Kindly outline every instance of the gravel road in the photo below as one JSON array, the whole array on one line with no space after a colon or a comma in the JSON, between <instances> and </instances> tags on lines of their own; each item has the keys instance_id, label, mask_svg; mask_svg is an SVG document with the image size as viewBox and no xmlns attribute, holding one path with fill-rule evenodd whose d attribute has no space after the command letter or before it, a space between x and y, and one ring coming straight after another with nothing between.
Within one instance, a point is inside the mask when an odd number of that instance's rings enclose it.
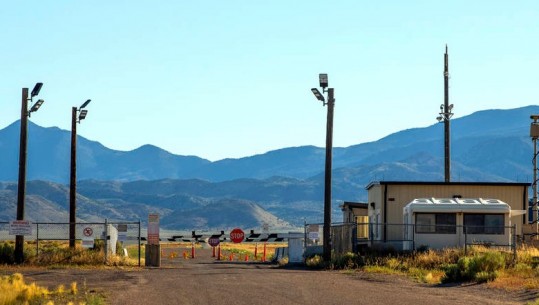
<instances>
[{"instance_id":1,"label":"gravel road","mask_svg":"<svg viewBox=\"0 0 539 305\"><path fill-rule=\"evenodd\" d=\"M446 286L434 286L416 283L404 277L356 272L320 271L307 270L300 268L280 268L274 265L258 263L215 261L210 254L202 252L197 259L166 261L162 268L148 268L133 270L82 270L78 269L34 270L29 269L22 272L29 281L35 281L39 284L51 287L60 284L68 285L75 280L81 288L85 283L88 288L103 292L107 295L107 302L111 304L186 304L245 305L294 304L327 305L332 304L427 304L431 305L444 304L524 304L536 298L537 294L529 292L507 292L488 288L484 285L473 284Z\"/></svg>"}]
</instances>

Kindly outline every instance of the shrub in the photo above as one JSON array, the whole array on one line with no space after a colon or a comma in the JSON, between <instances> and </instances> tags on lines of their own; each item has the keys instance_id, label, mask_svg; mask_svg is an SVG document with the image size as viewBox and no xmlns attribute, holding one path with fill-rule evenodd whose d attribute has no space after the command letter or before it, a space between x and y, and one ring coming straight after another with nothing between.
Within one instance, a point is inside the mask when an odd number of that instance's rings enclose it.
<instances>
[{"instance_id":1,"label":"shrub","mask_svg":"<svg viewBox=\"0 0 539 305\"><path fill-rule=\"evenodd\" d=\"M348 269L357 268L364 265L363 259L359 255L349 252L339 256L333 258L331 263L333 268L336 269Z\"/></svg>"},{"instance_id":2,"label":"shrub","mask_svg":"<svg viewBox=\"0 0 539 305\"><path fill-rule=\"evenodd\" d=\"M498 272L496 271L490 272L484 271L482 271L475 274L475 281L481 283L487 282L495 280L498 276Z\"/></svg>"},{"instance_id":3,"label":"shrub","mask_svg":"<svg viewBox=\"0 0 539 305\"><path fill-rule=\"evenodd\" d=\"M307 267L315 269L320 269L324 268L325 265L323 260L321 256L319 255L314 255L314 256L306 258L305 263Z\"/></svg>"},{"instance_id":4,"label":"shrub","mask_svg":"<svg viewBox=\"0 0 539 305\"><path fill-rule=\"evenodd\" d=\"M15 260L14 259L14 248L13 246L9 244L4 242L5 243L0 244L0 264L13 264Z\"/></svg>"},{"instance_id":5,"label":"shrub","mask_svg":"<svg viewBox=\"0 0 539 305\"><path fill-rule=\"evenodd\" d=\"M491 251L480 254L477 254L471 257L461 257L456 264L449 264L444 268L445 274L442 279L442 282L446 283L451 282L466 281L470 281L474 280L480 282L493 281L498 275L498 271L505 268L506 260L503 254Z\"/></svg>"}]
</instances>

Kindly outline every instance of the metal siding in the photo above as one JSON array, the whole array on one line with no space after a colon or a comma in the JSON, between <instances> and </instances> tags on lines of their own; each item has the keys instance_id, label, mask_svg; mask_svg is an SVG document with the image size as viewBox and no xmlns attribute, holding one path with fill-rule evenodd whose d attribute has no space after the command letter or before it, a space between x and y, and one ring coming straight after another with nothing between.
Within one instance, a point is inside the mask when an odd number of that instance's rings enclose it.
<instances>
[{"instance_id":1,"label":"metal siding","mask_svg":"<svg viewBox=\"0 0 539 305\"><path fill-rule=\"evenodd\" d=\"M431 185L425 184L417 185L411 184L397 184L395 185L389 184L387 198L394 198L395 201L387 201L387 223L393 224L397 224L403 223L403 209L406 204L417 198L451 198L455 195L459 195L463 198L492 198L501 200L509 204L512 210L521 210L527 202L523 202L522 189L523 185L451 185L437 184ZM383 209L383 199L380 185L369 188L369 202L376 201L377 207ZM517 235L521 233L523 221L521 217L512 217L511 223L517 225ZM389 240L396 236L388 236ZM390 235L399 234L396 232ZM375 201L374 198L380 198Z\"/></svg>"}]
</instances>

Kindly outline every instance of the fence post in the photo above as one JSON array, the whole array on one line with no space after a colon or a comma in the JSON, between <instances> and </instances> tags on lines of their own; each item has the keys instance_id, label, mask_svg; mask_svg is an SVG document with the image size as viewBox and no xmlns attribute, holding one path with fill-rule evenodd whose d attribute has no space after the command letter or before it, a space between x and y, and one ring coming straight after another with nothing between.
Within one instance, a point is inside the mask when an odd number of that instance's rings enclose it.
<instances>
[{"instance_id":1,"label":"fence post","mask_svg":"<svg viewBox=\"0 0 539 305\"><path fill-rule=\"evenodd\" d=\"M513 224L512 229L511 227L512 235L512 240L513 258L514 262L516 262L517 258L516 240L516 224Z\"/></svg>"},{"instance_id":2,"label":"fence post","mask_svg":"<svg viewBox=\"0 0 539 305\"><path fill-rule=\"evenodd\" d=\"M464 243L465 255L467 255L467 230L466 226L463 226L464 232Z\"/></svg>"},{"instance_id":3,"label":"fence post","mask_svg":"<svg viewBox=\"0 0 539 305\"><path fill-rule=\"evenodd\" d=\"M304 249L308 248L307 247L307 227L306 220L304 220ZM255 256L256 258L256 253Z\"/></svg>"},{"instance_id":4,"label":"fence post","mask_svg":"<svg viewBox=\"0 0 539 305\"><path fill-rule=\"evenodd\" d=\"M412 224L412 250L415 250L415 224L416 223Z\"/></svg>"},{"instance_id":5,"label":"fence post","mask_svg":"<svg viewBox=\"0 0 539 305\"><path fill-rule=\"evenodd\" d=\"M37 223L36 226L36 255L39 259L39 223Z\"/></svg>"},{"instance_id":6,"label":"fence post","mask_svg":"<svg viewBox=\"0 0 539 305\"><path fill-rule=\"evenodd\" d=\"M105 219L104 242L105 260L105 264L107 264L108 260L108 224L107 219Z\"/></svg>"},{"instance_id":7,"label":"fence post","mask_svg":"<svg viewBox=\"0 0 539 305\"><path fill-rule=\"evenodd\" d=\"M139 218L138 225L138 266L141 267L141 222Z\"/></svg>"}]
</instances>

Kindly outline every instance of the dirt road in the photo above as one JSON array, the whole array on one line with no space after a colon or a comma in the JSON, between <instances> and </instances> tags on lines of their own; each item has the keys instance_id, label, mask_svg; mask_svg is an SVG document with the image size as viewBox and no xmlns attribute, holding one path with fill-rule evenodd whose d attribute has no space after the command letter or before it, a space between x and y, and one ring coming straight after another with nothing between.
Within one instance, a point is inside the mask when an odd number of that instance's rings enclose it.
<instances>
[{"instance_id":1,"label":"dirt road","mask_svg":"<svg viewBox=\"0 0 539 305\"><path fill-rule=\"evenodd\" d=\"M200 258L189 260L178 259L167 263L165 268L128 271L116 270L84 270L72 269L50 270L27 270L23 272L28 280L33 280L39 284L53 287L60 283L67 285L76 280L81 288L86 282L87 288L105 292L109 304L213 304L218 305L257 304L263 305L276 304L310 304L314 305L343 304L433 304L522 304L535 299L536 295L531 293L508 293L498 290L489 289L482 285L463 285L443 287L420 284L403 277L371 274L358 272L316 271L294 268L281 268L268 264L237 262L218 262L206 255L200 254Z\"/></svg>"}]
</instances>

